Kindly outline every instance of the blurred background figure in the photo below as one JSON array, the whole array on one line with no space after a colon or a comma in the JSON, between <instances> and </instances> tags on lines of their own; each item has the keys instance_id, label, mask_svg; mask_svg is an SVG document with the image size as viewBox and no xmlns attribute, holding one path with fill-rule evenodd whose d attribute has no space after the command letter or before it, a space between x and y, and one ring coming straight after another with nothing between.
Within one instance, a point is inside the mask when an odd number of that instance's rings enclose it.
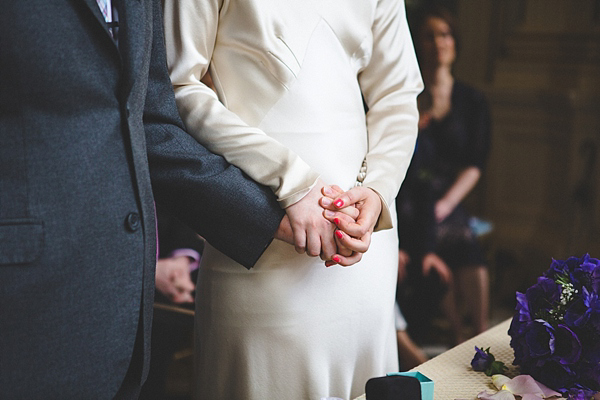
<instances>
[{"instance_id":1,"label":"blurred background figure","mask_svg":"<svg viewBox=\"0 0 600 400\"><path fill-rule=\"evenodd\" d=\"M452 337L449 344L456 344L466 339L459 299L463 299L467 314L476 334L487 328L489 307L489 280L486 262L470 223L471 217L461 203L479 181L488 158L490 143L490 116L485 96L473 87L455 79L453 70L458 48L454 18L448 10L437 5L425 8L419 13L411 26L425 87L418 100L420 114L418 139L414 156L405 181L397 199L400 239L398 300L412 330L420 334L428 329L428 323L440 305L451 328Z\"/></svg>"},{"instance_id":2,"label":"blurred background figure","mask_svg":"<svg viewBox=\"0 0 600 400\"><path fill-rule=\"evenodd\" d=\"M152 333L150 370L149 375L140 395L140 400L164 400L174 398L175 392L168 390L168 380L185 383L177 392L184 392L185 386L189 387L191 383L187 378L193 376L190 370L176 381L169 369L177 352L187 349L191 360L195 282L199 263L204 246L204 240L193 231L158 205L156 204L159 247L159 256L156 266L156 276L155 309ZM191 362L184 364L191 369Z\"/></svg>"},{"instance_id":3,"label":"blurred background figure","mask_svg":"<svg viewBox=\"0 0 600 400\"><path fill-rule=\"evenodd\" d=\"M459 56L453 66L453 77L484 92L490 108L493 135L490 154L484 174L477 186L463 203L475 215L493 222L493 230L480 239L489 265L491 294L490 324L504 320L514 312L515 291L525 291L544 272L551 258L564 259L573 255L600 254L600 156L600 65L600 0L480 0L407 0L411 27L414 31L417 11L432 3L442 4L456 15L460 40Z\"/></svg>"}]
</instances>

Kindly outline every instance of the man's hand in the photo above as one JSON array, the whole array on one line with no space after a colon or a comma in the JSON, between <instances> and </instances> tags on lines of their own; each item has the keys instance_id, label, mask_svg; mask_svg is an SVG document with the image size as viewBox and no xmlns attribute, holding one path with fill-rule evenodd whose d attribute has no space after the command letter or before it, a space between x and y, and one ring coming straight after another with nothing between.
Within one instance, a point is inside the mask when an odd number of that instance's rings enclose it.
<instances>
[{"instance_id":1,"label":"man's hand","mask_svg":"<svg viewBox=\"0 0 600 400\"><path fill-rule=\"evenodd\" d=\"M192 294L195 289L195 286L190 277L190 265L193 261L188 256L178 256L180 257L163 258L158 260L156 266L156 289L168 298L175 303L190 303L194 301Z\"/></svg>"},{"instance_id":2,"label":"man's hand","mask_svg":"<svg viewBox=\"0 0 600 400\"><path fill-rule=\"evenodd\" d=\"M368 250L372 233L380 215L382 207L381 200L378 194L371 189L363 187L355 187L344 193L337 185L322 189L325 196L321 198L320 203L325 209L324 216L339 228L336 232L336 238L342 246L353 251L351 256L336 254L332 260L341 265L348 266L360 261L362 254ZM332 265L332 261L325 264Z\"/></svg>"},{"instance_id":3,"label":"man's hand","mask_svg":"<svg viewBox=\"0 0 600 400\"><path fill-rule=\"evenodd\" d=\"M293 243L298 253L302 253L306 252L309 256L315 257L320 255L325 259L329 260L336 252L336 244L334 240L334 236L335 226L329 221L322 216L323 208L319 205L319 201L324 183L319 179L316 184L306 196L296 203L286 208L286 212L291 228L293 235Z\"/></svg>"},{"instance_id":4,"label":"man's hand","mask_svg":"<svg viewBox=\"0 0 600 400\"><path fill-rule=\"evenodd\" d=\"M438 273L443 283L450 285L453 281L453 273L445 262L438 256L434 253L428 253L423 257L422 266L423 275L428 276L433 269Z\"/></svg>"},{"instance_id":5,"label":"man's hand","mask_svg":"<svg viewBox=\"0 0 600 400\"><path fill-rule=\"evenodd\" d=\"M294 245L294 240L293 233L288 215L286 213L282 219L278 228L275 233L274 238L285 242L289 244Z\"/></svg>"}]
</instances>

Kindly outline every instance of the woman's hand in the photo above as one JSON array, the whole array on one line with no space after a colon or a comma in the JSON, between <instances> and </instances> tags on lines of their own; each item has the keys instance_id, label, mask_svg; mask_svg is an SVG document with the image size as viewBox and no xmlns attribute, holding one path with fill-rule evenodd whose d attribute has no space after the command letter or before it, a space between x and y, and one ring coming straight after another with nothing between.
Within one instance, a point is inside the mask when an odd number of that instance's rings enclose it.
<instances>
[{"instance_id":1,"label":"woman's hand","mask_svg":"<svg viewBox=\"0 0 600 400\"><path fill-rule=\"evenodd\" d=\"M356 257L352 258L354 251L346 247L342 244L341 239L343 239L343 232L336 229L334 238L337 246L337 257L334 255L337 261L326 263L326 266L330 266L343 261L339 256L344 257L344 261L345 265L350 265L360 260L361 259ZM319 203L323 206L331 207L334 199L344 193L340 187L336 185L326 186L322 189L322 193L329 197L322 197ZM350 205L339 210L340 212L345 214L353 220L355 221L359 214L359 210L354 205ZM328 261L323 257L321 258L325 261Z\"/></svg>"},{"instance_id":2,"label":"woman's hand","mask_svg":"<svg viewBox=\"0 0 600 400\"><path fill-rule=\"evenodd\" d=\"M436 221L439 223L443 221L451 214L454 209L456 205L452 202L443 198L435 202L434 210Z\"/></svg>"},{"instance_id":3,"label":"woman's hand","mask_svg":"<svg viewBox=\"0 0 600 400\"><path fill-rule=\"evenodd\" d=\"M481 170L478 167L472 166L466 168L459 173L455 181L441 199L436 202L435 207L435 216L438 223L446 219L470 192L474 187L480 178L481 174Z\"/></svg>"},{"instance_id":4,"label":"woman's hand","mask_svg":"<svg viewBox=\"0 0 600 400\"><path fill-rule=\"evenodd\" d=\"M335 263L346 266L356 263L362 258L362 254L368 250L372 233L380 215L382 207L381 200L378 194L371 189L363 187L355 187L344 193L338 186L333 186L323 190L325 197L321 198L320 204L325 208L324 216L339 228L336 232L336 238L341 245L353 251L352 255L348 256L337 254L325 265L331 265ZM358 212L356 218L351 216Z\"/></svg>"}]
</instances>

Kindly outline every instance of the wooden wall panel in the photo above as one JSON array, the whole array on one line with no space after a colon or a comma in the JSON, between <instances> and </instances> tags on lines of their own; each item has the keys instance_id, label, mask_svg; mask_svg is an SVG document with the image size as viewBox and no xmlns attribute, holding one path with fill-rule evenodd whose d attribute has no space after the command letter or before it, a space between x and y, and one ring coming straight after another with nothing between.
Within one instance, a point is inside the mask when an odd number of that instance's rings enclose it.
<instances>
[{"instance_id":1,"label":"wooden wall panel","mask_svg":"<svg viewBox=\"0 0 600 400\"><path fill-rule=\"evenodd\" d=\"M458 0L457 8L462 48L456 66L457 76L483 90L487 95L491 107L493 122L492 153L480 192L477 210L494 224L494 231L486 240L491 261L498 268L506 268L506 254L511 255L512 271L518 279L503 281L516 286L527 287L549 264L552 257L559 258L590 252L593 256L600 257L600 0L478 0ZM513 286L506 290L514 295Z\"/></svg>"}]
</instances>

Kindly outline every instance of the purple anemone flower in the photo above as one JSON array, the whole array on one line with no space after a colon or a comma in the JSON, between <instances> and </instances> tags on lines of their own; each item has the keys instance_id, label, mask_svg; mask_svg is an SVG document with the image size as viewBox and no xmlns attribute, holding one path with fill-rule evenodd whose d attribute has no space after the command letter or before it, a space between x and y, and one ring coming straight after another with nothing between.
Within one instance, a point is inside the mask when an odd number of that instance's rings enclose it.
<instances>
[{"instance_id":1,"label":"purple anemone flower","mask_svg":"<svg viewBox=\"0 0 600 400\"><path fill-rule=\"evenodd\" d=\"M550 356L554 351L554 345L555 339L554 334L554 330L550 324L543 320L538 319L527 325L529 329L525 332L525 341L528 347L529 355L533 358L540 358L546 356Z\"/></svg>"},{"instance_id":2,"label":"purple anemone flower","mask_svg":"<svg viewBox=\"0 0 600 400\"><path fill-rule=\"evenodd\" d=\"M574 364L580 359L582 351L581 342L578 337L570 328L560 323L554 331L554 336L553 351L553 358L557 360L560 364L567 365Z\"/></svg>"},{"instance_id":3,"label":"purple anemone flower","mask_svg":"<svg viewBox=\"0 0 600 400\"><path fill-rule=\"evenodd\" d=\"M529 311L532 317L542 310L549 310L553 308L554 304L560 300L561 292L561 285L558 284L551 279L544 277L539 277L536 284L535 284L528 289L525 294L527 301Z\"/></svg>"},{"instance_id":4,"label":"purple anemone flower","mask_svg":"<svg viewBox=\"0 0 600 400\"><path fill-rule=\"evenodd\" d=\"M576 386L568 390L565 394L568 400L588 400L592 398L596 392L588 388L585 388L580 385L576 385Z\"/></svg>"},{"instance_id":5,"label":"purple anemone flower","mask_svg":"<svg viewBox=\"0 0 600 400\"><path fill-rule=\"evenodd\" d=\"M471 362L471 365L474 371L486 371L490 367L492 363L495 359L494 356L489 353L489 347L486 351L475 346L475 350L476 352Z\"/></svg>"},{"instance_id":6,"label":"purple anemone flower","mask_svg":"<svg viewBox=\"0 0 600 400\"><path fill-rule=\"evenodd\" d=\"M591 274L591 283L592 289L596 294L600 294L600 266L596 266L593 270Z\"/></svg>"},{"instance_id":7,"label":"purple anemone flower","mask_svg":"<svg viewBox=\"0 0 600 400\"><path fill-rule=\"evenodd\" d=\"M582 257L571 257L565 260L553 260L551 266L538 281L523 293L517 292L515 314L508 332L511 337L510 344L514 351L514 365L518 365L522 373L529 374L537 380L575 400L589 400L592 393L600 391L600 260L586 254Z\"/></svg>"},{"instance_id":8,"label":"purple anemone flower","mask_svg":"<svg viewBox=\"0 0 600 400\"><path fill-rule=\"evenodd\" d=\"M597 332L600 332L600 296L594 292L590 292L583 286L581 297L569 308L565 314L565 321L569 326L582 327L589 323L595 328Z\"/></svg>"}]
</instances>

